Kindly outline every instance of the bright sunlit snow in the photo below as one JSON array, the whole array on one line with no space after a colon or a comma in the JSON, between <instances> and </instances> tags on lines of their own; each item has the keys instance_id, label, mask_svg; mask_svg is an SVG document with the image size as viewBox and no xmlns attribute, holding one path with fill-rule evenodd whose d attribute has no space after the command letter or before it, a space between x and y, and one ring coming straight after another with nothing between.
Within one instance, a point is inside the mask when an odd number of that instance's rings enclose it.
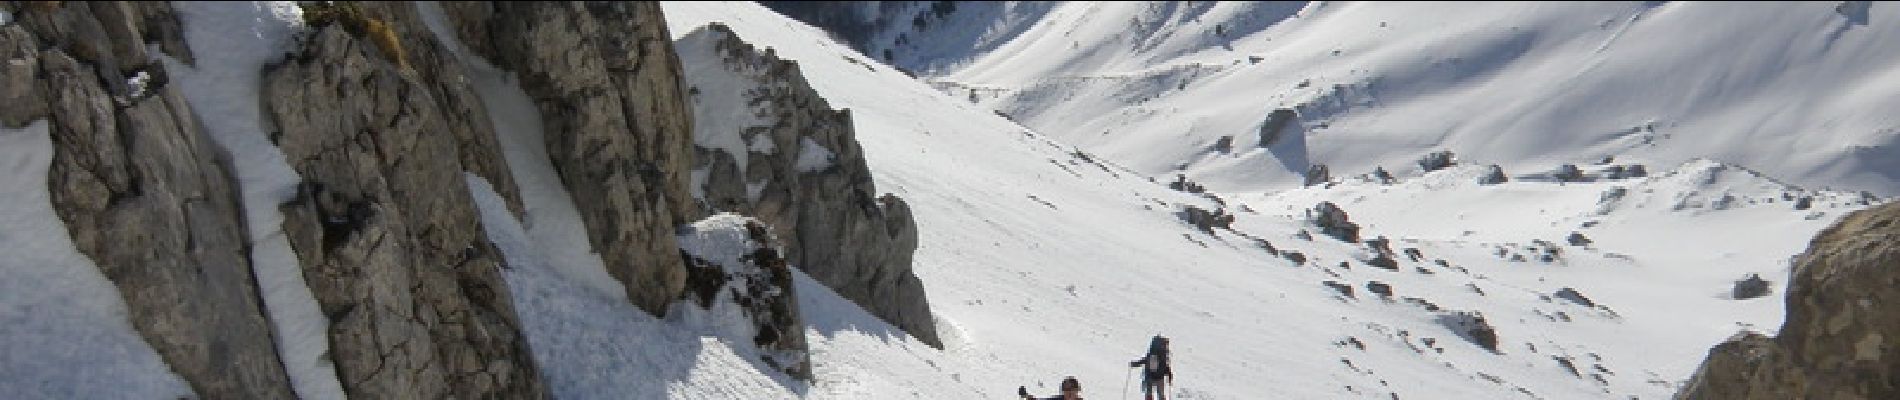
<instances>
[{"instance_id":1,"label":"bright sunlit snow","mask_svg":"<svg viewBox=\"0 0 1900 400\"><path fill-rule=\"evenodd\" d=\"M922 236L916 264L949 345L943 352L921 348L904 337L866 346L861 332L810 330L817 374L809 397L918 396L929 398L1010 397L1018 384L1049 396L1062 376L1077 375L1090 398L1115 398L1127 385L1127 362L1140 356L1150 335L1171 336L1180 398L1608 398L1667 398L1714 344L1740 329L1771 330L1779 324L1787 262L1820 227L1868 200L1849 193L1805 191L1730 165L1658 156L1618 157L1617 165L1645 163L1649 177L1565 184L1540 176L1570 162L1593 177L1609 166L1592 163L1627 149L1535 139L1494 152L1487 146L1453 147L1462 165L1426 174L1411 161L1445 144L1430 126L1381 130L1307 126L1313 162L1335 163L1334 186L1267 192L1235 190L1247 187L1289 187L1279 177L1237 167L1188 176L1209 182L1236 222L1210 235L1182 222L1182 208L1222 209L1214 199L1170 190L1147 177L1172 178L1167 165L1212 143L1211 131L1236 135L1235 149L1249 149L1269 110L1293 105L1296 81L1325 77L1308 86L1328 89L1363 66L1301 72L1291 53L1267 57L1277 73L1239 73L1246 55L1224 55L1219 68L1155 64L1153 60L1064 58L1054 49L1009 49L1010 42L943 79L982 84L981 76L1027 88L978 102L1014 113L1036 108L1028 129L993 114L954 89L942 92L885 66L859 67L868 57L826 38L822 32L749 4L666 3L669 24L676 37L710 21L726 22L741 38L793 60L832 105L850 110L878 186L905 198L914 208ZM1481 52L1541 34L1455 26L1431 37L1343 35L1345 28L1301 35L1345 41L1382 45L1393 63L1419 61L1403 54ZM1320 235L1303 217L1320 200L1339 204L1361 225L1363 238L1388 238L1393 252L1416 249L1420 260L1398 253L1397 271L1370 266L1375 250ZM1378 11L1372 6L1223 5L1198 15L1204 24L1222 18L1305 18ZM1037 25L1021 36L1067 43L1130 46L1171 57L1216 57L1168 49L1173 40L1204 43L1196 37L1130 39L1036 36ZM1524 31L1582 6L1516 4L1457 21L1525 20ZM1453 329L1455 311L1479 312L1495 328L1500 346L1494 354ZM1083 23L1088 11L1145 10L1140 3L1056 5L1045 21L1073 12L1076 26L1124 35L1130 30ZM1395 125L1428 119L1497 131L1504 122L1468 123L1465 114L1418 112L1405 119L1340 114ZM1751 272L1772 280L1775 294L1750 300L1729 299L1730 284ZM1509 184L1478 185L1482 163L1505 163ZM1397 174L1398 184L1381 186L1356 179L1380 163ZM1140 98L1177 92L1204 100L1144 105ZM1735 151L1777 148L1747 139L1749 130L1726 143ZM1071 70L1119 74L1126 79L1061 78ZM1298 265L1257 245L1255 237L1306 260ZM1262 22L1232 32L1284 32L1295 28ZM1446 80L1420 74L1391 84L1443 85ZM1425 18L1432 14L1397 7L1380 15ZM1504 63L1503 57L1452 54L1469 62ZM1673 154L1725 155L1687 144ZM1578 247L1566 242L1573 231L1595 242ZM1326 280L1355 289L1351 298L1325 285ZM1797 197L1812 197L1813 209L1795 210ZM1614 205L1599 204L1615 189L1625 192ZM1143 78L1154 71L1171 71L1165 81ZM1468 115L1497 107L1461 105ZM1096 20L1125 21L1130 14L1109 14ZM1617 122L1586 110L1574 116ZM827 313L806 309L806 318L820 321ZM1389 299L1370 291L1375 285L1393 293Z\"/></svg>"},{"instance_id":2,"label":"bright sunlit snow","mask_svg":"<svg viewBox=\"0 0 1900 400\"><path fill-rule=\"evenodd\" d=\"M1900 75L1878 67L1900 62L1900 47L1888 46L1900 33L1891 2L1784 2L1743 5L1715 2L1533 2L1413 3L1290 2L1072 2L1044 9L979 2L912 37L957 39L959 29L1003 34L966 53L930 51L933 41L898 47L899 62L923 71L948 92L1009 114L1031 127L1153 175L1179 171L1226 191L1287 188L1304 169L1282 169L1279 155L1254 152L1210 153L1208 146L1229 135L1240 148L1253 148L1261 122L1276 108L1296 108L1310 133L1308 158L1337 172L1366 173L1376 166L1404 169L1425 152L1451 149L1470 161L1499 164L1510 170L1589 162L1609 155L1669 166L1699 157L1749 166L1804 186L1852 188L1891 196L1900 189L1900 113ZM998 8L1015 19L983 18ZM1238 173L1230 164L1245 164L1253 174Z\"/></svg>"},{"instance_id":3,"label":"bright sunlit snow","mask_svg":"<svg viewBox=\"0 0 1900 400\"><path fill-rule=\"evenodd\" d=\"M342 399L346 397L328 355L328 321L305 282L301 264L280 227L283 219L277 206L291 199L302 179L289 165L280 149L269 139L260 98L264 66L282 59L292 49L294 36L303 29L300 8L289 2L220 3L208 2L176 2L175 6L196 63L189 65L165 56L166 69L207 133L232 159L232 171L242 195L251 261L285 368L294 391L304 399Z\"/></svg>"},{"instance_id":4,"label":"bright sunlit snow","mask_svg":"<svg viewBox=\"0 0 1900 400\"><path fill-rule=\"evenodd\" d=\"M0 386L10 398L174 398L191 396L191 390L132 327L123 298L110 280L73 243L63 222L55 212L47 184L54 153L47 121L37 121L21 129L0 129L0 175L0 203L0 260L0 305L0 364Z\"/></svg>"},{"instance_id":5,"label":"bright sunlit snow","mask_svg":"<svg viewBox=\"0 0 1900 400\"><path fill-rule=\"evenodd\" d=\"M1065 375L1079 378L1086 399L1139 397L1130 366L1156 334L1172 338L1175 399L1482 399L1669 398L1715 344L1743 329L1770 333L1781 324L1790 259L1834 219L1900 192L1900 74L1881 67L1900 63L1900 6L1836 7L1836 3L1702 3L966 2L948 16L873 33L868 55L752 2L667 2L662 5L693 97L736 105L749 84L725 70L710 42L678 39L711 22L725 23L740 39L791 61L830 106L847 110L877 186L910 204L921 239L914 261L945 345L940 351L914 339L798 271L793 278L815 379L801 382L769 367L726 303L705 311L685 301L659 319L629 304L624 286L609 275L546 151L540 111L512 74L467 51L437 3L418 3L427 31L403 40L437 39L463 64L493 126L524 209L516 216L485 178L465 174L485 231L506 259L505 278L533 358L551 394L562 399L1013 398L1018 387L1051 397ZM28 398L174 398L191 391L131 328L115 288L72 245L47 196L46 168L53 154L46 121L0 132L0 180L10 188L0 206L0 332L0 386ZM344 397L326 353L325 325L281 230L277 208L300 180L265 133L257 96L263 66L282 57L302 25L290 3L224 4L177 2L195 64L166 59L166 71L230 161L243 196L257 277L293 387L304 398ZM732 155L744 171L747 151L797 151L799 171L820 171L844 160L809 138L788 150L722 133L766 123L750 108L695 114L696 145ZM720 214L679 230L684 250L717 261L744 243L741 217ZM1358 244L1325 235L1309 211L1322 202L1337 205L1358 225ZM1770 281L1768 296L1737 300L1732 285L1751 274ZM1275 109L1298 111L1272 143L1261 143ZM1232 217L1231 224L1203 229L1187 222L1205 211ZM1331 167L1328 182L1304 187L1304 172L1318 163ZM1420 156L1452 150L1454 166L1426 169ZM1480 315L1495 335L1495 351L1471 325ZM1206 187L1205 194L1169 188L1177 176ZM921 3L884 5L876 12L925 12ZM1495 163L1509 181L1480 183ZM691 171L696 198L709 171ZM768 182L746 182L755 196Z\"/></svg>"}]
</instances>

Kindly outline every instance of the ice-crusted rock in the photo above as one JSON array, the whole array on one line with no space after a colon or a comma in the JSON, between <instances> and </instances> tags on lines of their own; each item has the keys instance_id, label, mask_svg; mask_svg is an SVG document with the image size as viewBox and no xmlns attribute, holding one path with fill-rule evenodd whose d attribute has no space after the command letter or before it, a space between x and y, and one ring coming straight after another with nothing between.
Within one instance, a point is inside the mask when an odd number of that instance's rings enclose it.
<instances>
[{"instance_id":1,"label":"ice-crusted rock","mask_svg":"<svg viewBox=\"0 0 1900 400\"><path fill-rule=\"evenodd\" d=\"M457 105L444 99L452 93L414 68L434 69L443 57L408 3L363 4L363 16L377 19L406 38L425 38L404 46L406 57L432 50L438 58L388 59L388 47L334 25L318 27L290 59L265 69L263 107L279 133L276 140L292 166L304 179L294 200L284 205L284 231L302 266L304 277L329 323L330 355L345 390L353 396L407 398L532 398L548 396L528 351L502 272L502 256L484 234L473 201L463 181L463 171L481 169L462 160L497 156L492 129L460 136L449 131L471 127L453 122L475 99ZM485 136L488 142L465 142L470 136Z\"/></svg>"},{"instance_id":2,"label":"ice-crusted rock","mask_svg":"<svg viewBox=\"0 0 1900 400\"><path fill-rule=\"evenodd\" d=\"M713 335L726 338L732 343L752 343L759 349L763 363L796 378L810 380L812 376L804 325L800 316L791 267L783 257L778 243L767 226L754 219L723 212L693 224L678 236L682 250L689 261L688 291L683 293L691 310L675 311L688 325L707 330Z\"/></svg>"},{"instance_id":3,"label":"ice-crusted rock","mask_svg":"<svg viewBox=\"0 0 1900 400\"><path fill-rule=\"evenodd\" d=\"M1805 252L1797 257L1786 295L1787 317L1774 338L1748 331L1714 347L1697 373L1675 397L1682 399L1900 399L1900 369L1893 368L1900 359L1900 313L1892 309L1900 297L1900 203L1890 203L1849 214L1815 236Z\"/></svg>"},{"instance_id":4,"label":"ice-crusted rock","mask_svg":"<svg viewBox=\"0 0 1900 400\"><path fill-rule=\"evenodd\" d=\"M0 27L0 103L0 126L19 127L36 120L47 120L54 151L47 182L53 207L77 246L117 288L125 304L130 325L199 396L207 398L286 398L292 395L251 268L242 211L232 171L210 139L204 135L184 98L164 78L164 67L148 49L149 43L174 58L191 59L169 2L16 2L0 6L14 20ZM127 76L147 76L140 88L127 83Z\"/></svg>"},{"instance_id":5,"label":"ice-crusted rock","mask_svg":"<svg viewBox=\"0 0 1900 400\"><path fill-rule=\"evenodd\" d=\"M754 216L773 228L786 247L786 259L824 285L926 343L941 346L923 287L912 270L912 256L917 246L917 228L907 205L895 195L879 194L856 138L849 111L833 109L806 81L796 63L778 58L771 49L756 49L723 25L714 24L686 34L677 44L686 65L692 105L698 114L719 116L696 126L694 138L696 158L694 185L704 212L732 211Z\"/></svg>"}]
</instances>

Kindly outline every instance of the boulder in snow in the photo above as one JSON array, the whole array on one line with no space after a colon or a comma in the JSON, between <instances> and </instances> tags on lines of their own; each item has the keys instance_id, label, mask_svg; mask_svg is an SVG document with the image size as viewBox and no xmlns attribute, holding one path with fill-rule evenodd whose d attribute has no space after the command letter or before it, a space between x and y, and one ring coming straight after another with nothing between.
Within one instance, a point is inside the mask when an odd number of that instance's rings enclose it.
<instances>
[{"instance_id":1,"label":"boulder in snow","mask_svg":"<svg viewBox=\"0 0 1900 400\"><path fill-rule=\"evenodd\" d=\"M1750 299L1764 296L1770 293L1770 287L1769 282L1763 279L1757 274L1750 273L1748 277L1735 281L1731 293L1733 298L1738 300L1745 299Z\"/></svg>"},{"instance_id":2,"label":"boulder in snow","mask_svg":"<svg viewBox=\"0 0 1900 400\"><path fill-rule=\"evenodd\" d=\"M1444 169L1455 165L1454 154L1450 151L1436 151L1428 154L1418 160L1417 163L1423 171L1430 172Z\"/></svg>"},{"instance_id":3,"label":"boulder in snow","mask_svg":"<svg viewBox=\"0 0 1900 400\"><path fill-rule=\"evenodd\" d=\"M1307 212L1307 219L1320 229L1320 233L1351 243L1359 243L1359 226L1349 220L1349 215L1342 209L1330 202L1321 202Z\"/></svg>"},{"instance_id":4,"label":"boulder in snow","mask_svg":"<svg viewBox=\"0 0 1900 400\"><path fill-rule=\"evenodd\" d=\"M1486 174L1482 176L1478 179L1477 183L1481 185L1492 185L1506 183L1509 179L1500 166L1493 164L1488 166Z\"/></svg>"}]
</instances>

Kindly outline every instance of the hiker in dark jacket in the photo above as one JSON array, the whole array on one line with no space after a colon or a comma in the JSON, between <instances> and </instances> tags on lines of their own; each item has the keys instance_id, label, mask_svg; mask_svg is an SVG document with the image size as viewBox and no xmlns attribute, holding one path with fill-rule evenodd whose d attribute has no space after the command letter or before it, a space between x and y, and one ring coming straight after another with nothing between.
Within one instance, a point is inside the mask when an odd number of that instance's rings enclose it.
<instances>
[{"instance_id":1,"label":"hiker in dark jacket","mask_svg":"<svg viewBox=\"0 0 1900 400\"><path fill-rule=\"evenodd\" d=\"M1172 383L1172 374L1169 360L1168 339L1158 335L1151 339L1150 347L1147 354L1141 358L1130 362L1130 368L1142 368L1142 387L1145 400L1166 400L1165 386Z\"/></svg>"},{"instance_id":2,"label":"hiker in dark jacket","mask_svg":"<svg viewBox=\"0 0 1900 400\"><path fill-rule=\"evenodd\" d=\"M1060 383L1061 395L1054 397L1045 398L1047 400L1081 400L1079 380L1072 376L1068 376ZM1045 399L1032 396L1028 393L1025 387L1019 385L1018 392L1019 397L1023 400L1043 400Z\"/></svg>"}]
</instances>

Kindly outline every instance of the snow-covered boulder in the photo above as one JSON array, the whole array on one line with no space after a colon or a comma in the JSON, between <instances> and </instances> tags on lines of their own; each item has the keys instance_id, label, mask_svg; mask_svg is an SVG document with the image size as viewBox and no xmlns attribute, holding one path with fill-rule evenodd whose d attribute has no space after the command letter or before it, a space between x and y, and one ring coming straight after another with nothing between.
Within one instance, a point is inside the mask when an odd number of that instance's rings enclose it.
<instances>
[{"instance_id":1,"label":"snow-covered boulder","mask_svg":"<svg viewBox=\"0 0 1900 400\"><path fill-rule=\"evenodd\" d=\"M770 228L756 219L723 212L693 224L676 238L689 263L687 290L683 293L686 309L678 306L669 314L706 333L723 338L729 343L751 343L757 347L761 361L769 366L799 379L810 379L812 375L805 331L793 285L793 272Z\"/></svg>"}]
</instances>

